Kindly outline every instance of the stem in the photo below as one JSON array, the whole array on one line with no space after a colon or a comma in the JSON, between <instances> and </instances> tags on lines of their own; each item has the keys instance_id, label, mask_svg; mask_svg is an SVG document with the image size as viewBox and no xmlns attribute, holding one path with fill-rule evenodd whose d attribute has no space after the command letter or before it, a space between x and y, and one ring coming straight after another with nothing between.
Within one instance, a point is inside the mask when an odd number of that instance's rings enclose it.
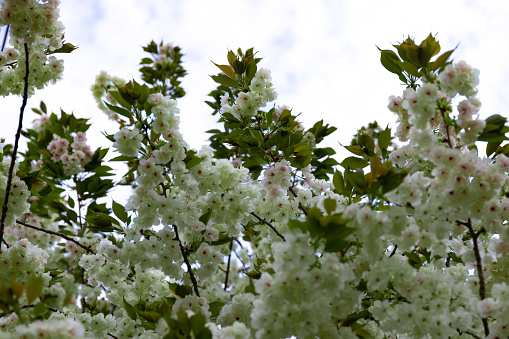
<instances>
[{"instance_id":1,"label":"stem","mask_svg":"<svg viewBox=\"0 0 509 339\"><path fill-rule=\"evenodd\" d=\"M481 339L482 338L473 333L469 331L467 331L463 332L458 329L457 330L460 335L464 333L468 334L477 339Z\"/></svg>"},{"instance_id":2,"label":"stem","mask_svg":"<svg viewBox=\"0 0 509 339\"><path fill-rule=\"evenodd\" d=\"M80 224L80 231L83 230L83 225L81 212L82 206L82 200L80 194L79 194L77 189L76 189L78 204L78 216ZM81 181L81 179L78 179L76 176L76 181Z\"/></svg>"},{"instance_id":3,"label":"stem","mask_svg":"<svg viewBox=\"0 0 509 339\"><path fill-rule=\"evenodd\" d=\"M6 28L5 34L4 35L3 42L1 48L1 52L3 52L5 48L6 41L7 39L10 26L11 25L7 25Z\"/></svg>"},{"instance_id":4,"label":"stem","mask_svg":"<svg viewBox=\"0 0 509 339\"><path fill-rule=\"evenodd\" d=\"M16 220L16 223L24 226L30 228L49 234L58 236L62 238L72 242L84 249L89 253L95 254L95 253L90 247L92 246L86 246L82 244L78 241L68 236L58 232L53 231L29 224L22 221Z\"/></svg>"},{"instance_id":5,"label":"stem","mask_svg":"<svg viewBox=\"0 0 509 339\"><path fill-rule=\"evenodd\" d=\"M22 128L22 124L24 111L27 104L28 94L29 61L29 54L28 47L27 43L24 43L25 55L25 63L26 71L24 79L24 89L22 105L20 111L18 126L17 132L15 138L15 142L11 158L11 161L9 169L6 189L4 201L4 204L2 208L2 214L0 220L0 244L3 240L4 230L5 226L5 222L8 210L8 202L10 194L12 181L13 172L15 164L18 146Z\"/></svg>"},{"instance_id":6,"label":"stem","mask_svg":"<svg viewBox=\"0 0 509 339\"><path fill-rule=\"evenodd\" d=\"M440 113L441 113L445 128L446 128L447 137L447 141L449 146L449 148L453 148L450 139L449 127L448 126L445 119L445 112L443 107L440 107Z\"/></svg>"},{"instance_id":7,"label":"stem","mask_svg":"<svg viewBox=\"0 0 509 339\"><path fill-rule=\"evenodd\" d=\"M398 247L398 245L395 245L392 252L391 253L389 257L390 258L394 256Z\"/></svg>"},{"instance_id":8,"label":"stem","mask_svg":"<svg viewBox=\"0 0 509 339\"><path fill-rule=\"evenodd\" d=\"M308 214L307 210L305 208L302 204L303 203L299 202L299 210L300 208L302 212L307 216ZM293 189L293 187L290 187L289 190L293 195L296 199L297 195Z\"/></svg>"},{"instance_id":9,"label":"stem","mask_svg":"<svg viewBox=\"0 0 509 339\"><path fill-rule=\"evenodd\" d=\"M273 225L253 212L250 213L250 214L257 218L259 221L269 226L283 241L286 241L283 235L279 233Z\"/></svg>"},{"instance_id":10,"label":"stem","mask_svg":"<svg viewBox=\"0 0 509 339\"><path fill-rule=\"evenodd\" d=\"M230 269L231 253L233 245L233 239L230 243L230 252L228 256L228 259L226 273L225 282L224 291L226 291L227 290L229 274Z\"/></svg>"},{"instance_id":11,"label":"stem","mask_svg":"<svg viewBox=\"0 0 509 339\"><path fill-rule=\"evenodd\" d=\"M483 267L482 263L478 244L477 240L479 236L485 230L481 229L480 231L474 232L470 217L467 222L455 221L459 224L467 227L473 241L474 251L475 256L476 260L477 271L479 280L479 295L481 300L484 300L486 297L485 283L483 275ZM482 318L484 329L485 335L488 336L489 334L489 329L488 322L487 318Z\"/></svg>"},{"instance_id":12,"label":"stem","mask_svg":"<svg viewBox=\"0 0 509 339\"><path fill-rule=\"evenodd\" d=\"M19 309L23 309L35 307L37 305L35 304L25 304L27 305L23 305L19 306ZM46 305L47 308L53 312L56 312L64 314L64 312L60 310ZM4 313L2 312L0 312L0 317L3 317L4 315Z\"/></svg>"},{"instance_id":13,"label":"stem","mask_svg":"<svg viewBox=\"0 0 509 339\"><path fill-rule=\"evenodd\" d=\"M176 237L176 239L179 243L180 249L185 263L187 267L188 272L190 276L191 282L192 282L195 293L199 298L201 294L199 294L197 282L188 259L184 248L178 234L178 229L176 225L174 225L174 229Z\"/></svg>"}]
</instances>

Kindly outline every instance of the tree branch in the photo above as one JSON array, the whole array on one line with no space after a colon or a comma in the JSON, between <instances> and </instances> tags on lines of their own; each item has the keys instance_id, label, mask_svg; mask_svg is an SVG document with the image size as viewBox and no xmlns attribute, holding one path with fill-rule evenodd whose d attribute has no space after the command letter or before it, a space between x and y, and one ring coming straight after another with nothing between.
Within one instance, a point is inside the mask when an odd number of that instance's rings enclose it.
<instances>
[{"instance_id":1,"label":"tree branch","mask_svg":"<svg viewBox=\"0 0 509 339\"><path fill-rule=\"evenodd\" d=\"M393 250L390 255L389 258L390 258L395 255L396 251L398 247L398 245L396 244L393 249Z\"/></svg>"},{"instance_id":2,"label":"tree branch","mask_svg":"<svg viewBox=\"0 0 509 339\"><path fill-rule=\"evenodd\" d=\"M82 244L78 241L68 236L61 233L42 228L37 226L31 225L22 221L16 220L16 223L26 227L30 228L49 234L57 236L72 242L86 250L89 253L95 254L95 253L90 247L92 246L86 246Z\"/></svg>"},{"instance_id":3,"label":"tree branch","mask_svg":"<svg viewBox=\"0 0 509 339\"><path fill-rule=\"evenodd\" d=\"M440 113L441 113L445 128L446 128L447 140L449 147L450 148L452 149L453 148L452 145L450 138L449 126L447 124L445 118L445 112L443 107L440 107Z\"/></svg>"},{"instance_id":4,"label":"tree branch","mask_svg":"<svg viewBox=\"0 0 509 339\"><path fill-rule=\"evenodd\" d=\"M282 240L286 242L286 241L283 235L279 233L275 227L270 223L253 212L250 213L250 214L257 218L259 221L269 226Z\"/></svg>"},{"instance_id":5,"label":"tree branch","mask_svg":"<svg viewBox=\"0 0 509 339\"><path fill-rule=\"evenodd\" d=\"M27 305L23 305L19 306L19 309L23 309L35 307L37 305L35 304L25 304ZM53 312L56 312L64 314L64 312L55 308L45 305L48 309L49 310ZM3 317L5 314L2 312L0 312L0 317Z\"/></svg>"},{"instance_id":6,"label":"tree branch","mask_svg":"<svg viewBox=\"0 0 509 339\"><path fill-rule=\"evenodd\" d=\"M230 269L231 253L233 245L233 239L230 243L230 252L228 256L227 267L226 271L225 282L224 291L226 291L227 290L229 274Z\"/></svg>"},{"instance_id":7,"label":"tree branch","mask_svg":"<svg viewBox=\"0 0 509 339\"><path fill-rule=\"evenodd\" d=\"M470 217L467 222L455 221L461 225L466 226L473 240L474 252L476 260L477 272L479 280L479 295L481 300L484 300L486 297L485 283L483 275L483 267L482 263L478 244L477 240L479 236L484 230L482 228L479 232L474 232ZM485 335L488 336L489 334L489 329L488 322L487 318L482 318L484 329Z\"/></svg>"},{"instance_id":8,"label":"tree branch","mask_svg":"<svg viewBox=\"0 0 509 339\"><path fill-rule=\"evenodd\" d=\"M5 226L5 222L8 210L8 201L10 196L12 180L13 172L16 160L17 151L22 128L23 116L25 108L27 104L28 94L29 63L29 55L28 46L26 42L24 43L25 55L25 66L26 68L24 80L24 89L22 105L20 111L17 133L16 133L14 146L11 158L11 162L9 167L4 203L2 209L2 214L0 220L0 245L3 240L4 230Z\"/></svg>"},{"instance_id":9,"label":"tree branch","mask_svg":"<svg viewBox=\"0 0 509 339\"><path fill-rule=\"evenodd\" d=\"M188 272L190 276L191 282L192 282L195 293L199 298L200 296L196 279L192 270L192 268L188 260L187 255L180 239L178 233L178 229L177 225L174 225L174 232L175 230L176 239L179 243L180 249L185 263L187 267Z\"/></svg>"},{"instance_id":10,"label":"tree branch","mask_svg":"<svg viewBox=\"0 0 509 339\"><path fill-rule=\"evenodd\" d=\"M10 27L10 25L8 25L7 24L6 29L3 40L1 48L1 52L3 52L5 48L5 45L7 40L8 34Z\"/></svg>"},{"instance_id":11,"label":"tree branch","mask_svg":"<svg viewBox=\"0 0 509 339\"><path fill-rule=\"evenodd\" d=\"M303 203L299 202L299 210L300 208L302 212L307 216L308 214L307 210L305 208L302 204ZM290 187L289 190L293 195L296 199L297 197L297 195L293 189L293 187Z\"/></svg>"}]
</instances>

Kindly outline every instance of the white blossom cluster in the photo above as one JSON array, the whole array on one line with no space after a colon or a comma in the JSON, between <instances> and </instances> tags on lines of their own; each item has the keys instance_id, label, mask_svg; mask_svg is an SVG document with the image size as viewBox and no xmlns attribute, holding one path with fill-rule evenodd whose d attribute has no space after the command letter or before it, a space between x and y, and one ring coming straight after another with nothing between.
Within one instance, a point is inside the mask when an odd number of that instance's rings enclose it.
<instances>
[{"instance_id":1,"label":"white blossom cluster","mask_svg":"<svg viewBox=\"0 0 509 339\"><path fill-rule=\"evenodd\" d=\"M168 43L163 46L159 47L158 54L158 55L153 64L153 65L157 67L159 65L163 66L172 64L173 63L173 59L171 56L171 51L172 53L174 46L170 43Z\"/></svg>"},{"instance_id":2,"label":"white blossom cluster","mask_svg":"<svg viewBox=\"0 0 509 339\"><path fill-rule=\"evenodd\" d=\"M107 102L112 105L117 105L118 103L109 92L117 90L117 86L124 86L126 83L126 81L122 79L117 77L111 76L105 71L101 71L99 75L96 76L95 83L91 86L91 90L94 98L99 108L112 120L118 120L118 114L112 111L104 104L103 99Z\"/></svg>"},{"instance_id":3,"label":"white blossom cluster","mask_svg":"<svg viewBox=\"0 0 509 339\"><path fill-rule=\"evenodd\" d=\"M10 43L13 47L0 53L0 95L5 96L12 94L18 95L23 94L24 78L26 71L25 60L26 62L24 43L28 44L29 55L29 93L33 93L34 88L42 89L47 83L61 79L63 70L63 61L52 56L48 57L46 53L62 47L63 27L62 23L58 21L59 15L59 0L48 0L44 1L28 0L22 2L15 0L1 0L0 26L10 25Z\"/></svg>"},{"instance_id":4,"label":"white blossom cluster","mask_svg":"<svg viewBox=\"0 0 509 339\"><path fill-rule=\"evenodd\" d=\"M87 138L85 132L79 132L74 136L74 140L70 145L72 152L69 151L69 140L55 136L53 142L52 140L48 146L48 150L52 153L52 160L55 162L61 161L64 165L64 171L66 175L74 175L83 171L83 167L90 162L94 153L86 142Z\"/></svg>"},{"instance_id":5,"label":"white blossom cluster","mask_svg":"<svg viewBox=\"0 0 509 339\"><path fill-rule=\"evenodd\" d=\"M0 339L14 339L31 338L54 339L86 339L83 325L78 321L67 319L58 320L56 319L49 319L44 321L35 321L30 324L30 326L24 326L24 325L16 327L14 332L0 332Z\"/></svg>"},{"instance_id":6,"label":"white blossom cluster","mask_svg":"<svg viewBox=\"0 0 509 339\"><path fill-rule=\"evenodd\" d=\"M48 258L48 253L37 246L33 245L28 239L21 239L8 248L4 245L2 245L0 265L0 273L1 271L0 282L4 285L10 286L12 280L16 281L26 286L26 285L31 278L43 277L47 284L51 278L49 274L44 272L46 263Z\"/></svg>"},{"instance_id":7,"label":"white blossom cluster","mask_svg":"<svg viewBox=\"0 0 509 339\"><path fill-rule=\"evenodd\" d=\"M256 115L259 109L266 106L267 103L274 101L277 97L277 93L272 86L270 72L270 70L261 68L256 73L249 87L250 91L239 93L235 99L233 105L230 101L234 98L230 98L228 93L227 93L221 97L221 109L223 113L230 113L235 117L239 119L246 118Z\"/></svg>"},{"instance_id":8,"label":"white blossom cluster","mask_svg":"<svg viewBox=\"0 0 509 339\"><path fill-rule=\"evenodd\" d=\"M286 242L274 243L273 248L274 262L272 266L274 274L263 273L261 278L255 282L256 290L259 295L254 301L254 308L251 314L251 323L256 332L256 338L276 338L289 337L293 335L300 337L318 336L322 338L355 338L354 334L347 328L338 333L333 320L343 318L354 311L361 295L349 282L355 278L348 264L344 264L339 261L337 256L328 254L318 258L310 243L309 235L300 233L289 232L285 234Z\"/></svg>"},{"instance_id":9,"label":"white blossom cluster","mask_svg":"<svg viewBox=\"0 0 509 339\"><path fill-rule=\"evenodd\" d=\"M29 208L28 200L30 196L30 193L24 181L23 181L15 174L17 171L18 165L17 161L14 166L8 203L8 209L5 221L5 225L13 225L18 217L27 212ZM11 161L11 157L5 157L0 164L0 206L4 205L6 191L9 171ZM0 146L3 150L3 145Z\"/></svg>"},{"instance_id":10,"label":"white blossom cluster","mask_svg":"<svg viewBox=\"0 0 509 339\"><path fill-rule=\"evenodd\" d=\"M5 236L8 243L17 241L15 240L26 238L33 244L45 250L57 241L60 240L57 236L46 233L30 228L28 228L18 224L13 224L5 228ZM44 222L44 228L53 231L58 231L58 223L45 219L45 220L29 212L22 215L21 221L23 221L31 225L42 227L41 222ZM32 202L34 197L30 197L29 202Z\"/></svg>"},{"instance_id":11,"label":"white blossom cluster","mask_svg":"<svg viewBox=\"0 0 509 339\"><path fill-rule=\"evenodd\" d=\"M113 145L122 155L129 156L135 156L139 152L141 145L141 140L143 139L143 135L140 134L138 129L134 129L130 130L125 127L118 132L114 134L115 141Z\"/></svg>"}]
</instances>

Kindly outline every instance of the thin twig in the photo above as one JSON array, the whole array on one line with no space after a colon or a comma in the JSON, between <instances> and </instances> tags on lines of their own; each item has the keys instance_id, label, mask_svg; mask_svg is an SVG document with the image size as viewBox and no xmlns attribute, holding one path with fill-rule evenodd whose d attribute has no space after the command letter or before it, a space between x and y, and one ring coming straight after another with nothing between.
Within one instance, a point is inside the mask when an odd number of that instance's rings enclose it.
<instances>
[{"instance_id":1,"label":"thin twig","mask_svg":"<svg viewBox=\"0 0 509 339\"><path fill-rule=\"evenodd\" d=\"M107 335L115 339L118 339L118 337L108 332Z\"/></svg>"},{"instance_id":2,"label":"thin twig","mask_svg":"<svg viewBox=\"0 0 509 339\"><path fill-rule=\"evenodd\" d=\"M351 240L346 247L341 251L341 258L344 258L345 255L350 248L353 244L353 243Z\"/></svg>"},{"instance_id":3,"label":"thin twig","mask_svg":"<svg viewBox=\"0 0 509 339\"><path fill-rule=\"evenodd\" d=\"M447 124L445 120L445 115L444 108L440 107L440 113L441 113L445 128L446 128L447 137L447 141L450 149L451 148L452 149L453 148L452 145L450 138L449 126Z\"/></svg>"},{"instance_id":4,"label":"thin twig","mask_svg":"<svg viewBox=\"0 0 509 339\"><path fill-rule=\"evenodd\" d=\"M32 308L36 306L36 304L25 304L27 305L23 305L19 306L19 310L20 309ZM65 314L64 312L53 307L52 307L45 305L48 309L49 310L53 312L57 312L60 313ZM4 315L4 313L2 312L0 312L0 317L3 317Z\"/></svg>"},{"instance_id":5,"label":"thin twig","mask_svg":"<svg viewBox=\"0 0 509 339\"><path fill-rule=\"evenodd\" d=\"M305 208L302 204L303 203L299 202L299 210L300 208L302 212L307 216L308 214L307 210ZM293 187L290 187L289 190L293 195L296 199L297 197L297 195L293 189Z\"/></svg>"},{"instance_id":6,"label":"thin twig","mask_svg":"<svg viewBox=\"0 0 509 339\"><path fill-rule=\"evenodd\" d=\"M25 108L27 104L28 94L29 61L29 54L28 47L27 43L24 43L25 55L25 68L26 66L24 81L24 91L22 105L20 111L18 126L17 132L15 138L15 142L11 158L11 161L8 174L4 203L2 209L2 214L0 220L0 244L3 240L4 230L5 226L5 222L8 210L8 201L10 196L12 180L13 172L15 164L18 146L22 128L23 116Z\"/></svg>"},{"instance_id":7,"label":"thin twig","mask_svg":"<svg viewBox=\"0 0 509 339\"><path fill-rule=\"evenodd\" d=\"M227 266L225 280L225 284L224 288L225 292L227 290L229 274L230 269L231 253L233 245L233 239L230 243L230 252L228 256Z\"/></svg>"},{"instance_id":8,"label":"thin twig","mask_svg":"<svg viewBox=\"0 0 509 339\"><path fill-rule=\"evenodd\" d=\"M7 25L6 28L5 34L4 35L3 42L1 48L1 52L3 52L5 48L5 46L7 39L10 26L11 25Z\"/></svg>"},{"instance_id":9,"label":"thin twig","mask_svg":"<svg viewBox=\"0 0 509 339\"><path fill-rule=\"evenodd\" d=\"M473 333L469 331L464 331L464 332L458 329L456 329L457 331L460 335L464 333L468 334L473 337L477 339L481 339L482 338Z\"/></svg>"},{"instance_id":10,"label":"thin twig","mask_svg":"<svg viewBox=\"0 0 509 339\"><path fill-rule=\"evenodd\" d=\"M390 255L389 258L393 257L395 254L398 247L398 245L396 244L393 249L393 250Z\"/></svg>"},{"instance_id":11,"label":"thin twig","mask_svg":"<svg viewBox=\"0 0 509 339\"><path fill-rule=\"evenodd\" d=\"M283 241L286 241L283 235L279 233L275 227L270 223L253 212L250 213L250 214L257 218L259 221L269 226Z\"/></svg>"},{"instance_id":12,"label":"thin twig","mask_svg":"<svg viewBox=\"0 0 509 339\"><path fill-rule=\"evenodd\" d=\"M184 248L178 234L178 229L177 225L174 225L174 229L176 237L175 239L179 242L180 249L185 263L187 267L188 272L190 276L191 282L192 282L195 293L199 298L201 294L199 294L197 282L188 259Z\"/></svg>"},{"instance_id":13,"label":"thin twig","mask_svg":"<svg viewBox=\"0 0 509 339\"><path fill-rule=\"evenodd\" d=\"M86 250L86 251L90 253L95 254L95 253L91 248L91 246L86 246L81 243L73 238L61 233L53 231L29 224L22 221L16 220L16 223L24 226L30 228L49 234L61 237L62 238L72 242Z\"/></svg>"},{"instance_id":14,"label":"thin twig","mask_svg":"<svg viewBox=\"0 0 509 339\"><path fill-rule=\"evenodd\" d=\"M5 245L8 249L10 247L9 244L4 240L6 239L2 239L2 241Z\"/></svg>"},{"instance_id":15,"label":"thin twig","mask_svg":"<svg viewBox=\"0 0 509 339\"><path fill-rule=\"evenodd\" d=\"M485 283L483 275L483 267L482 263L478 244L477 240L479 236L484 230L482 228L479 232L474 232L470 217L467 222L456 221L456 223L467 227L473 241L474 251L475 256L476 260L477 272L479 280L479 295L481 300L484 300L486 297ZM485 316L482 320L484 328L485 335L488 336L489 334L489 330L488 321Z\"/></svg>"}]
</instances>

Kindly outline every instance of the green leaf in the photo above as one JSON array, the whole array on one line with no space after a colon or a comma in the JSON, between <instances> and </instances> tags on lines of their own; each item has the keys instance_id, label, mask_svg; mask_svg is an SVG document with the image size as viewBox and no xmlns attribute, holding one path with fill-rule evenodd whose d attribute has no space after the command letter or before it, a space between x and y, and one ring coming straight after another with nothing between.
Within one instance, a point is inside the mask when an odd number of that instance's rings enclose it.
<instances>
[{"instance_id":1,"label":"green leaf","mask_svg":"<svg viewBox=\"0 0 509 339\"><path fill-rule=\"evenodd\" d=\"M253 271L255 270L251 271L250 271L246 273L247 276L253 279L260 279L261 275L261 273L257 271Z\"/></svg>"},{"instance_id":2,"label":"green leaf","mask_svg":"<svg viewBox=\"0 0 509 339\"><path fill-rule=\"evenodd\" d=\"M390 143L391 135L391 130L387 125L386 129L380 132L378 138L378 145L381 150L385 149L386 151Z\"/></svg>"},{"instance_id":3,"label":"green leaf","mask_svg":"<svg viewBox=\"0 0 509 339\"><path fill-rule=\"evenodd\" d=\"M52 51L49 51L48 54L65 53L70 53L79 47L69 43L64 43L61 47Z\"/></svg>"},{"instance_id":4,"label":"green leaf","mask_svg":"<svg viewBox=\"0 0 509 339\"><path fill-rule=\"evenodd\" d=\"M344 194L344 181L343 176L341 172L336 170L334 173L333 179L334 191L339 194Z\"/></svg>"},{"instance_id":5,"label":"green leaf","mask_svg":"<svg viewBox=\"0 0 509 339\"><path fill-rule=\"evenodd\" d=\"M246 71L246 75L249 80L251 80L253 79L255 75L257 70L257 66L255 61L253 60L251 61L250 61L247 67Z\"/></svg>"},{"instance_id":6,"label":"green leaf","mask_svg":"<svg viewBox=\"0 0 509 339\"><path fill-rule=\"evenodd\" d=\"M46 104L42 101L41 100L40 105L41 111L45 113L46 115L47 113L47 109Z\"/></svg>"},{"instance_id":7,"label":"green leaf","mask_svg":"<svg viewBox=\"0 0 509 339\"><path fill-rule=\"evenodd\" d=\"M124 99L121 94L117 91L116 91L113 90L108 92L120 105L129 110L131 109L131 104L130 104L125 100Z\"/></svg>"},{"instance_id":8,"label":"green leaf","mask_svg":"<svg viewBox=\"0 0 509 339\"><path fill-rule=\"evenodd\" d=\"M343 160L340 164L340 165L346 169L352 169L363 168L367 166L368 166L368 162L365 159L351 156L353 157L348 157Z\"/></svg>"},{"instance_id":9,"label":"green leaf","mask_svg":"<svg viewBox=\"0 0 509 339\"><path fill-rule=\"evenodd\" d=\"M409 74L415 77L420 77L420 74L418 68L413 64L407 61L406 61L401 64L402 69L408 73Z\"/></svg>"},{"instance_id":10,"label":"green leaf","mask_svg":"<svg viewBox=\"0 0 509 339\"><path fill-rule=\"evenodd\" d=\"M154 61L150 58L142 58L142 59L140 63L141 64L153 64Z\"/></svg>"},{"instance_id":11,"label":"green leaf","mask_svg":"<svg viewBox=\"0 0 509 339\"><path fill-rule=\"evenodd\" d=\"M127 109L116 106L110 104L105 101L103 101L106 106L112 111L121 115L129 119L131 119L132 116L130 111L127 110Z\"/></svg>"},{"instance_id":12,"label":"green leaf","mask_svg":"<svg viewBox=\"0 0 509 339\"><path fill-rule=\"evenodd\" d=\"M128 215L125 209L125 207L118 203L113 200L112 203L112 208L114 213L122 222L126 223Z\"/></svg>"},{"instance_id":13,"label":"green leaf","mask_svg":"<svg viewBox=\"0 0 509 339\"><path fill-rule=\"evenodd\" d=\"M205 316L201 313L196 313L189 319L192 331L195 335L201 332L205 326L206 322L207 322Z\"/></svg>"},{"instance_id":14,"label":"green leaf","mask_svg":"<svg viewBox=\"0 0 509 339\"><path fill-rule=\"evenodd\" d=\"M223 74L218 74L220 75L214 75L210 77L215 81L215 82L228 87L233 87L233 88L237 87L237 82L229 77Z\"/></svg>"},{"instance_id":15,"label":"green leaf","mask_svg":"<svg viewBox=\"0 0 509 339\"><path fill-rule=\"evenodd\" d=\"M445 52L441 55L433 62L432 67L432 71L434 71L438 70L441 66L445 64L450 56L454 51L456 49Z\"/></svg>"},{"instance_id":16,"label":"green leaf","mask_svg":"<svg viewBox=\"0 0 509 339\"><path fill-rule=\"evenodd\" d=\"M137 318L137 314L135 308L126 301L124 297L123 299L124 305L124 310L125 308L126 312L128 315L132 320L136 320Z\"/></svg>"},{"instance_id":17,"label":"green leaf","mask_svg":"<svg viewBox=\"0 0 509 339\"><path fill-rule=\"evenodd\" d=\"M328 198L323 201L325 209L328 215L330 215L336 210L337 204L336 200L332 199L333 198Z\"/></svg>"},{"instance_id":18,"label":"green leaf","mask_svg":"<svg viewBox=\"0 0 509 339\"><path fill-rule=\"evenodd\" d=\"M211 216L212 210L211 208L209 211L200 216L199 221L200 221L204 224L207 225L208 222Z\"/></svg>"},{"instance_id":19,"label":"green leaf","mask_svg":"<svg viewBox=\"0 0 509 339\"><path fill-rule=\"evenodd\" d=\"M382 193L384 194L389 192L398 187L406 176L407 172L401 170L399 171L392 169L387 172L388 173L378 178L377 177L377 181L381 183L382 187Z\"/></svg>"},{"instance_id":20,"label":"green leaf","mask_svg":"<svg viewBox=\"0 0 509 339\"><path fill-rule=\"evenodd\" d=\"M105 213L99 212L95 212L93 213L89 213L86 217L86 221L90 224L89 227L92 231L99 232L111 232L119 228L113 225L119 225L118 221L112 217Z\"/></svg>"},{"instance_id":21,"label":"green leaf","mask_svg":"<svg viewBox=\"0 0 509 339\"><path fill-rule=\"evenodd\" d=\"M125 162L137 160L137 157L134 157L121 155L113 158L108 161L112 161L114 162L118 161Z\"/></svg>"},{"instance_id":22,"label":"green leaf","mask_svg":"<svg viewBox=\"0 0 509 339\"><path fill-rule=\"evenodd\" d=\"M363 156L364 156L365 153L363 152L361 147L357 145L352 145L348 146L345 146L343 147L352 153L356 155Z\"/></svg>"},{"instance_id":23,"label":"green leaf","mask_svg":"<svg viewBox=\"0 0 509 339\"><path fill-rule=\"evenodd\" d=\"M233 80L236 80L237 75L236 74L232 67L228 65L219 65L213 62L215 66L216 66L222 71L230 78Z\"/></svg>"},{"instance_id":24,"label":"green leaf","mask_svg":"<svg viewBox=\"0 0 509 339\"><path fill-rule=\"evenodd\" d=\"M364 147L363 151L369 156L374 156L375 154L375 147L374 140L370 135L366 134L362 134L358 136L358 140L360 144L364 146Z\"/></svg>"},{"instance_id":25,"label":"green leaf","mask_svg":"<svg viewBox=\"0 0 509 339\"><path fill-rule=\"evenodd\" d=\"M503 142L501 141L498 141L494 142L489 142L487 143L486 152L486 156L490 156L494 153L495 153L497 149L500 145Z\"/></svg>"},{"instance_id":26,"label":"green leaf","mask_svg":"<svg viewBox=\"0 0 509 339\"><path fill-rule=\"evenodd\" d=\"M210 315L211 321L212 321L216 320L220 313L222 309L226 304L223 302L219 301L216 301L209 303L209 312L211 312L211 317Z\"/></svg>"},{"instance_id":27,"label":"green leaf","mask_svg":"<svg viewBox=\"0 0 509 339\"><path fill-rule=\"evenodd\" d=\"M200 157L196 156L192 156L189 160L185 161L186 167L188 169L190 169L194 167L202 162L202 159Z\"/></svg>"},{"instance_id":28,"label":"green leaf","mask_svg":"<svg viewBox=\"0 0 509 339\"><path fill-rule=\"evenodd\" d=\"M393 51L389 50L382 50L380 60L383 66L389 71L396 74L400 74L402 72L401 63L402 63L398 56Z\"/></svg>"},{"instance_id":29,"label":"green leaf","mask_svg":"<svg viewBox=\"0 0 509 339\"><path fill-rule=\"evenodd\" d=\"M26 295L27 303L30 304L37 298L40 296L44 283L42 276L37 276L35 277L30 279L27 285L26 290Z\"/></svg>"}]
</instances>

